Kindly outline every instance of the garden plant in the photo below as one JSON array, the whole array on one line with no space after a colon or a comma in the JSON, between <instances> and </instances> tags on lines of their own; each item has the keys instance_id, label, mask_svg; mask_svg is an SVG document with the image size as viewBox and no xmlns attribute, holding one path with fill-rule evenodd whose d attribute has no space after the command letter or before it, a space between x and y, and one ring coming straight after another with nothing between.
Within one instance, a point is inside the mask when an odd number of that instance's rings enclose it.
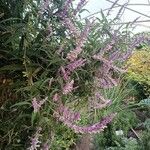
<instances>
[{"instance_id":1,"label":"garden plant","mask_svg":"<svg viewBox=\"0 0 150 150\"><path fill-rule=\"evenodd\" d=\"M71 0L0 0L0 62L0 149L5 150L50 150L97 149L101 150L106 149L128 150L145 149L150 148L149 137L146 133L150 130L149 125L149 91L150 81L149 77L150 73L149 56L149 47L145 50L137 50L138 46L144 44L148 47L150 43L150 37L148 33L143 33L135 35L131 32L132 23L127 25L114 28L114 24L118 23L124 6L121 7L116 17L112 19L108 19L109 13L105 14L101 10L101 19L93 17L82 19L80 14L89 10L83 9L87 2L86 0L75 1ZM134 81L147 89L142 99L138 99L136 85L131 83ZM145 129L142 130L143 136L139 136L136 130L137 124ZM145 117L144 120L137 116L140 109ZM130 130L137 137L128 136ZM120 130L121 136L116 135ZM136 57L141 60L136 62ZM114 7L115 3L111 6ZM139 147L138 143L141 143Z\"/></svg>"}]
</instances>

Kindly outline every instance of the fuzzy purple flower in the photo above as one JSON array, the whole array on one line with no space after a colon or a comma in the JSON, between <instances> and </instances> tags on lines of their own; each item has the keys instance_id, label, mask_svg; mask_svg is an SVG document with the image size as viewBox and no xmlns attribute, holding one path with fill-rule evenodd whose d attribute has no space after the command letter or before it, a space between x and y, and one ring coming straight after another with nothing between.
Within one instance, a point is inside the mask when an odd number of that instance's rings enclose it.
<instances>
[{"instance_id":1,"label":"fuzzy purple flower","mask_svg":"<svg viewBox=\"0 0 150 150\"><path fill-rule=\"evenodd\" d=\"M61 121L64 121L64 123L71 123L76 121L80 119L80 114L78 112L74 112L70 111L67 107L64 107L63 113L62 116Z\"/></svg>"},{"instance_id":2,"label":"fuzzy purple flower","mask_svg":"<svg viewBox=\"0 0 150 150\"><path fill-rule=\"evenodd\" d=\"M65 2L63 8L66 10L71 4L73 0L65 0Z\"/></svg>"},{"instance_id":3,"label":"fuzzy purple flower","mask_svg":"<svg viewBox=\"0 0 150 150\"><path fill-rule=\"evenodd\" d=\"M31 146L27 149L30 150L38 150L36 149L40 147L41 141L39 140L40 136L42 136L40 133L40 132L42 129L43 128L38 128L36 132L32 138L30 138L31 142Z\"/></svg>"},{"instance_id":4,"label":"fuzzy purple flower","mask_svg":"<svg viewBox=\"0 0 150 150\"><path fill-rule=\"evenodd\" d=\"M104 74L102 78L100 78L98 82L99 82L99 86L102 88L106 89L109 88L113 88L113 87L118 85L119 79L115 79L111 77L113 76L109 73L108 74Z\"/></svg>"},{"instance_id":5,"label":"fuzzy purple flower","mask_svg":"<svg viewBox=\"0 0 150 150\"><path fill-rule=\"evenodd\" d=\"M77 59L78 55L78 51L74 51L76 50L72 51L68 53L66 58L72 62L76 59Z\"/></svg>"},{"instance_id":6,"label":"fuzzy purple flower","mask_svg":"<svg viewBox=\"0 0 150 150\"><path fill-rule=\"evenodd\" d=\"M93 58L98 60L102 61L105 65L106 66L109 68L111 68L118 72L124 73L127 71L125 70L120 68L114 65L112 60L108 60L103 57L100 55L94 55Z\"/></svg>"},{"instance_id":7,"label":"fuzzy purple flower","mask_svg":"<svg viewBox=\"0 0 150 150\"><path fill-rule=\"evenodd\" d=\"M81 58L67 65L65 68L71 72L72 72L76 69L85 65L86 59L83 59Z\"/></svg>"},{"instance_id":8,"label":"fuzzy purple flower","mask_svg":"<svg viewBox=\"0 0 150 150\"><path fill-rule=\"evenodd\" d=\"M117 51L113 52L111 55L110 53L109 60L110 60L114 61L119 59L121 55L121 51Z\"/></svg>"},{"instance_id":9,"label":"fuzzy purple flower","mask_svg":"<svg viewBox=\"0 0 150 150\"><path fill-rule=\"evenodd\" d=\"M75 26L73 22L70 18L64 17L66 18L63 18L62 24L69 29L69 34L70 32L73 37L74 35L76 39L77 38L80 36L80 32L78 30Z\"/></svg>"},{"instance_id":10,"label":"fuzzy purple flower","mask_svg":"<svg viewBox=\"0 0 150 150\"><path fill-rule=\"evenodd\" d=\"M74 11L74 15L75 17L77 13L81 10L83 6L86 6L84 5L88 2L85 0L80 0L80 1L77 6L77 7Z\"/></svg>"},{"instance_id":11,"label":"fuzzy purple flower","mask_svg":"<svg viewBox=\"0 0 150 150\"><path fill-rule=\"evenodd\" d=\"M131 51L127 51L123 53L122 53L119 59L120 62L124 62L125 61L131 56L132 52Z\"/></svg>"},{"instance_id":12,"label":"fuzzy purple flower","mask_svg":"<svg viewBox=\"0 0 150 150\"><path fill-rule=\"evenodd\" d=\"M90 98L89 99L89 110L94 109L92 108L97 109L102 109L106 107L111 105L112 101L108 99L105 99L102 95L97 92L94 94L96 95Z\"/></svg>"},{"instance_id":13,"label":"fuzzy purple flower","mask_svg":"<svg viewBox=\"0 0 150 150\"><path fill-rule=\"evenodd\" d=\"M53 97L53 101L56 102L57 102L60 98L58 94L59 93L55 93Z\"/></svg>"},{"instance_id":14,"label":"fuzzy purple flower","mask_svg":"<svg viewBox=\"0 0 150 150\"><path fill-rule=\"evenodd\" d=\"M66 71L64 67L63 68L61 65L60 72L63 78L66 82L69 80L70 80L70 76L68 75L70 75L70 71Z\"/></svg>"},{"instance_id":15,"label":"fuzzy purple flower","mask_svg":"<svg viewBox=\"0 0 150 150\"><path fill-rule=\"evenodd\" d=\"M34 113L37 113L40 109L42 105L43 105L48 98L47 96L46 98L40 101L36 101L38 100L35 98L33 98L32 103L32 105L34 109Z\"/></svg>"},{"instance_id":16,"label":"fuzzy purple flower","mask_svg":"<svg viewBox=\"0 0 150 150\"><path fill-rule=\"evenodd\" d=\"M116 113L112 113L114 114L110 114L109 116L105 117L99 122L90 126L83 126L83 127L73 124L65 124L72 129L77 133L91 133L89 134L94 133L98 133L104 130L107 126L107 124L109 124L113 119L116 115Z\"/></svg>"},{"instance_id":17,"label":"fuzzy purple flower","mask_svg":"<svg viewBox=\"0 0 150 150\"><path fill-rule=\"evenodd\" d=\"M50 150L50 147L47 141L45 144L44 142L43 149L41 150Z\"/></svg>"},{"instance_id":18,"label":"fuzzy purple flower","mask_svg":"<svg viewBox=\"0 0 150 150\"><path fill-rule=\"evenodd\" d=\"M113 39L110 41L111 42L107 44L104 48L100 50L100 54L99 55L103 56L104 54L105 53L110 51L110 49L111 51L116 41Z\"/></svg>"},{"instance_id":19,"label":"fuzzy purple flower","mask_svg":"<svg viewBox=\"0 0 150 150\"><path fill-rule=\"evenodd\" d=\"M94 19L91 23L87 18L86 20L86 24L83 31L81 33L80 38L77 42L77 46L78 45L81 47L83 47L85 42L86 42L86 41L88 37L88 35L95 20Z\"/></svg>"},{"instance_id":20,"label":"fuzzy purple flower","mask_svg":"<svg viewBox=\"0 0 150 150\"><path fill-rule=\"evenodd\" d=\"M69 81L71 82L66 83L66 84L63 88L63 92L61 92L65 95L69 94L71 92L73 92L71 91L75 88L73 88L74 80Z\"/></svg>"},{"instance_id":21,"label":"fuzzy purple flower","mask_svg":"<svg viewBox=\"0 0 150 150\"><path fill-rule=\"evenodd\" d=\"M95 99L99 99L103 101L102 102L108 101L98 92L96 92L95 95Z\"/></svg>"},{"instance_id":22,"label":"fuzzy purple flower","mask_svg":"<svg viewBox=\"0 0 150 150\"><path fill-rule=\"evenodd\" d=\"M75 112L71 110L67 107L61 104L60 106L54 114L55 117L59 119L58 120L62 122L67 125L74 123L79 120L80 120L80 113L79 112Z\"/></svg>"},{"instance_id":23,"label":"fuzzy purple flower","mask_svg":"<svg viewBox=\"0 0 150 150\"><path fill-rule=\"evenodd\" d=\"M59 12L58 16L62 18L60 19L63 19L67 17L68 17L68 15L69 9L72 3L72 0L66 0L63 6L62 5L62 10L63 11Z\"/></svg>"},{"instance_id":24,"label":"fuzzy purple flower","mask_svg":"<svg viewBox=\"0 0 150 150\"><path fill-rule=\"evenodd\" d=\"M116 115L116 113L110 114L109 116L102 118L103 119L99 122L95 124L88 126L79 126L74 123L79 120L80 120L80 113L78 112L74 112L69 109L66 107L62 105L57 109L57 110L54 115L54 116L59 119L58 120L62 122L67 126L73 130L77 133L97 133L103 131L107 126L107 124L111 122Z\"/></svg>"},{"instance_id":25,"label":"fuzzy purple flower","mask_svg":"<svg viewBox=\"0 0 150 150\"><path fill-rule=\"evenodd\" d=\"M116 83L114 79L111 80L114 80L114 83L113 83L109 80L105 78L102 78L99 82L99 86L104 89L113 88L115 86L117 86L117 81Z\"/></svg>"},{"instance_id":26,"label":"fuzzy purple flower","mask_svg":"<svg viewBox=\"0 0 150 150\"><path fill-rule=\"evenodd\" d=\"M61 66L59 70L60 73L63 78L66 82L69 80L70 80L70 76L72 72L76 69L85 65L86 59L83 59L81 58L73 62L71 62L67 65L64 67Z\"/></svg>"},{"instance_id":27,"label":"fuzzy purple flower","mask_svg":"<svg viewBox=\"0 0 150 150\"><path fill-rule=\"evenodd\" d=\"M43 0L39 10L38 14L41 15L47 10L48 10L50 2L50 0Z\"/></svg>"},{"instance_id":28,"label":"fuzzy purple flower","mask_svg":"<svg viewBox=\"0 0 150 150\"><path fill-rule=\"evenodd\" d=\"M92 25L94 21L92 23L88 20L86 20L86 25L83 31L84 32L81 32L80 38L77 40L76 45L77 45L75 49L67 54L67 59L71 61L74 61L82 51L83 50L82 47L83 47L85 42L86 42L89 32L91 28L91 24Z\"/></svg>"},{"instance_id":29,"label":"fuzzy purple flower","mask_svg":"<svg viewBox=\"0 0 150 150\"><path fill-rule=\"evenodd\" d=\"M113 103L112 102L111 100L106 100L105 102L101 103L95 103L93 107L95 108L93 109L101 109L109 106Z\"/></svg>"}]
</instances>

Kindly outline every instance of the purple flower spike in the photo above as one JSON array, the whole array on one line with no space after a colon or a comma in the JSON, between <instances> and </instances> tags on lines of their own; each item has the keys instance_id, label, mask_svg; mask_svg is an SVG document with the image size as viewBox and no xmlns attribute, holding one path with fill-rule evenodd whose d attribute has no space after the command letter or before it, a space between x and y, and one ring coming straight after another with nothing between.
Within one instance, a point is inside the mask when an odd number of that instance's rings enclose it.
<instances>
[{"instance_id":1,"label":"purple flower spike","mask_svg":"<svg viewBox=\"0 0 150 150\"><path fill-rule=\"evenodd\" d=\"M86 41L92 25L94 21L92 23L88 20L86 20L86 25L83 31L80 35L80 37L76 43L76 45L77 45L75 49L67 54L67 59L71 61L71 62L75 60L82 51L84 49L82 49L84 45L84 44Z\"/></svg>"},{"instance_id":2,"label":"purple flower spike","mask_svg":"<svg viewBox=\"0 0 150 150\"><path fill-rule=\"evenodd\" d=\"M102 100L103 102L107 101L102 95L97 92L95 94L95 98L98 99Z\"/></svg>"},{"instance_id":3,"label":"purple flower spike","mask_svg":"<svg viewBox=\"0 0 150 150\"><path fill-rule=\"evenodd\" d=\"M98 133L104 130L107 126L107 124L109 124L113 119L116 115L116 113L114 113L104 118L99 122L90 126L83 126L83 127L72 124L67 124L67 126L74 130L76 133Z\"/></svg>"},{"instance_id":4,"label":"purple flower spike","mask_svg":"<svg viewBox=\"0 0 150 150\"><path fill-rule=\"evenodd\" d=\"M70 76L70 72L66 71L65 68L61 67L60 70L63 78L66 82L70 79L69 74Z\"/></svg>"},{"instance_id":5,"label":"purple flower spike","mask_svg":"<svg viewBox=\"0 0 150 150\"><path fill-rule=\"evenodd\" d=\"M41 15L47 10L48 10L50 2L49 0L43 0L39 10L38 14Z\"/></svg>"},{"instance_id":6,"label":"purple flower spike","mask_svg":"<svg viewBox=\"0 0 150 150\"><path fill-rule=\"evenodd\" d=\"M55 111L55 115L61 122L65 122L63 123L67 125L74 123L76 121L80 120L80 113L78 112L74 112L67 107L63 105L61 105L58 109L56 113Z\"/></svg>"},{"instance_id":7,"label":"purple flower spike","mask_svg":"<svg viewBox=\"0 0 150 150\"><path fill-rule=\"evenodd\" d=\"M55 93L53 97L53 101L56 102L57 102L60 98L58 94L59 93Z\"/></svg>"},{"instance_id":8,"label":"purple flower spike","mask_svg":"<svg viewBox=\"0 0 150 150\"><path fill-rule=\"evenodd\" d=\"M102 109L106 107L111 105L112 101L108 99L105 99L102 95L97 92L96 92L94 97L89 98L89 102L90 106L89 104L90 107L88 108L101 109Z\"/></svg>"},{"instance_id":9,"label":"purple flower spike","mask_svg":"<svg viewBox=\"0 0 150 150\"><path fill-rule=\"evenodd\" d=\"M76 15L82 8L87 2L86 0L80 0L80 1L77 6L77 7L74 11L74 16L76 16Z\"/></svg>"},{"instance_id":10,"label":"purple flower spike","mask_svg":"<svg viewBox=\"0 0 150 150\"><path fill-rule=\"evenodd\" d=\"M46 98L40 101L36 101L38 100L35 98L33 98L32 103L32 105L34 109L34 113L37 113L40 109L42 105L43 105L48 98L47 96Z\"/></svg>"},{"instance_id":11,"label":"purple flower spike","mask_svg":"<svg viewBox=\"0 0 150 150\"><path fill-rule=\"evenodd\" d=\"M72 35L73 37L74 35L77 39L80 35L80 32L78 30L75 26L71 19L69 18L65 18L67 17L63 18L62 24L66 27L68 28Z\"/></svg>"},{"instance_id":12,"label":"purple flower spike","mask_svg":"<svg viewBox=\"0 0 150 150\"><path fill-rule=\"evenodd\" d=\"M68 70L71 72L72 72L76 69L85 65L86 60L81 58L67 65L66 68Z\"/></svg>"},{"instance_id":13,"label":"purple flower spike","mask_svg":"<svg viewBox=\"0 0 150 150\"><path fill-rule=\"evenodd\" d=\"M35 134L31 139L30 137L31 142L31 146L27 149L30 150L38 150L36 149L40 147L40 145L41 141L39 140L40 136L42 136L40 133L40 131L43 129L39 128L38 129Z\"/></svg>"},{"instance_id":14,"label":"purple flower spike","mask_svg":"<svg viewBox=\"0 0 150 150\"><path fill-rule=\"evenodd\" d=\"M50 147L47 141L44 145L42 150L50 150Z\"/></svg>"},{"instance_id":15,"label":"purple flower spike","mask_svg":"<svg viewBox=\"0 0 150 150\"><path fill-rule=\"evenodd\" d=\"M101 61L109 68L111 68L118 72L124 73L127 71L125 70L120 68L114 65L112 60L108 60L104 58L100 55L94 55L93 58L94 59Z\"/></svg>"},{"instance_id":16,"label":"purple flower spike","mask_svg":"<svg viewBox=\"0 0 150 150\"><path fill-rule=\"evenodd\" d=\"M74 81L73 79L72 81L67 83L63 88L63 94L66 95L70 93L71 91L72 93Z\"/></svg>"},{"instance_id":17,"label":"purple flower spike","mask_svg":"<svg viewBox=\"0 0 150 150\"><path fill-rule=\"evenodd\" d=\"M72 0L66 0L63 6L62 5L62 10L63 11L59 12L58 16L62 18L60 19L63 19L69 16L68 15L68 14L70 6L72 2Z\"/></svg>"},{"instance_id":18,"label":"purple flower spike","mask_svg":"<svg viewBox=\"0 0 150 150\"><path fill-rule=\"evenodd\" d=\"M72 62L78 57L78 52L76 51L72 51L68 53L66 58Z\"/></svg>"},{"instance_id":19,"label":"purple flower spike","mask_svg":"<svg viewBox=\"0 0 150 150\"><path fill-rule=\"evenodd\" d=\"M112 103L112 101L111 100L107 100L103 103L95 103L94 105L94 109L101 109L111 105Z\"/></svg>"},{"instance_id":20,"label":"purple flower spike","mask_svg":"<svg viewBox=\"0 0 150 150\"><path fill-rule=\"evenodd\" d=\"M63 105L61 105L57 110L57 112L55 112L55 117L56 117L67 126L73 130L77 133L97 133L103 131L107 126L107 124L111 122L116 115L116 113L111 114L108 116L104 118L99 122L90 126L79 126L75 124L75 121L80 120L80 113L78 112L74 112L70 110L68 109L70 108L68 108Z\"/></svg>"}]
</instances>

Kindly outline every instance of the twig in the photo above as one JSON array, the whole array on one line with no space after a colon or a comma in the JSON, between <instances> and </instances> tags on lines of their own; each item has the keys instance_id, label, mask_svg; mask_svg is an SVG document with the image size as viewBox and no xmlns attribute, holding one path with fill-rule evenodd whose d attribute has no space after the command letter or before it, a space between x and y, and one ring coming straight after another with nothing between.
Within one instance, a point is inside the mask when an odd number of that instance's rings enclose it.
<instances>
[{"instance_id":1,"label":"twig","mask_svg":"<svg viewBox=\"0 0 150 150\"><path fill-rule=\"evenodd\" d=\"M150 4L128 4L128 6L150 6ZM103 11L107 11L111 9L111 7L109 8L103 9ZM115 6L112 8L117 8L121 6ZM93 14L97 13L100 13L102 11L98 11Z\"/></svg>"},{"instance_id":2,"label":"twig","mask_svg":"<svg viewBox=\"0 0 150 150\"><path fill-rule=\"evenodd\" d=\"M139 14L144 16L150 18L150 16L147 15L137 11L133 9L129 8L126 6L123 7L129 10ZM110 0L105 0L111 3L115 3ZM121 6L123 5L117 3L116 5Z\"/></svg>"},{"instance_id":3,"label":"twig","mask_svg":"<svg viewBox=\"0 0 150 150\"><path fill-rule=\"evenodd\" d=\"M126 24L130 24L131 23L136 24L137 23L150 22L150 20L141 20L134 22L134 23L131 21L127 22L123 22L111 24L111 25L115 25Z\"/></svg>"},{"instance_id":4,"label":"twig","mask_svg":"<svg viewBox=\"0 0 150 150\"><path fill-rule=\"evenodd\" d=\"M95 15L99 13L101 13L101 11L105 12L103 11L110 11L108 10L112 9L112 5L110 8L107 8L96 12L87 16L81 19L85 19ZM150 6L150 2L149 4L128 4L128 6ZM121 6L119 5L117 6L113 6L113 8L117 8ZM150 17L150 16L149 15L149 17Z\"/></svg>"},{"instance_id":5,"label":"twig","mask_svg":"<svg viewBox=\"0 0 150 150\"><path fill-rule=\"evenodd\" d=\"M109 15L111 10L115 7L116 3L120 0L116 0L112 5L109 10L108 9L107 15Z\"/></svg>"},{"instance_id":6,"label":"twig","mask_svg":"<svg viewBox=\"0 0 150 150\"><path fill-rule=\"evenodd\" d=\"M130 128L134 134L135 134L137 138L141 140L141 139L133 128Z\"/></svg>"},{"instance_id":7,"label":"twig","mask_svg":"<svg viewBox=\"0 0 150 150\"><path fill-rule=\"evenodd\" d=\"M150 26L149 26L142 24L136 24L136 25L145 27L150 29Z\"/></svg>"}]
</instances>

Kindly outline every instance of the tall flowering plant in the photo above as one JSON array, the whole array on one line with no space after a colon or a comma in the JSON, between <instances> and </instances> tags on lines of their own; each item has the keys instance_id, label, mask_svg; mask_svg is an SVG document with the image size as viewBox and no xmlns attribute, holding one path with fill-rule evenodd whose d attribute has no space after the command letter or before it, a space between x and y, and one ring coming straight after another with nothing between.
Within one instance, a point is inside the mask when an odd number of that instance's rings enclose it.
<instances>
[{"instance_id":1,"label":"tall flowering plant","mask_svg":"<svg viewBox=\"0 0 150 150\"><path fill-rule=\"evenodd\" d=\"M2 9L0 26L2 35L0 38L0 46L2 50L1 65L2 85L2 101L0 101L2 114L1 128L2 139L0 149L50 149L54 150L59 149L70 149L70 145L74 145L77 135L101 132L111 123L116 116L117 101L107 95L102 91L113 91L120 81L119 74L125 72L126 68L122 66L123 62L131 55L133 48L142 42L150 42L150 37L143 34L135 36L131 40L126 30L121 32L112 28L112 23L115 23L117 16L113 21L109 21L103 14L102 19L92 18L80 20L80 13L84 11L83 7L87 2L87 0L79 0L78 5L74 4L75 0L35 0L31 1L25 0L17 1L4 0L0 5Z\"/></svg>"},{"instance_id":2,"label":"tall flowering plant","mask_svg":"<svg viewBox=\"0 0 150 150\"><path fill-rule=\"evenodd\" d=\"M82 111L77 109L71 105L75 102L75 99L82 103L82 99L86 99L86 103L89 113L92 109L96 110L99 109L99 110L107 108L113 104L112 100L104 97L100 92L101 88L102 89L112 88L118 84L119 80L119 75L127 71L122 65L130 56L132 52L132 48L136 46L143 39L133 40L129 45L128 37L123 40L119 33L113 30L108 31L101 37L94 31L97 26L97 22L95 18L87 19L82 22L82 29L77 21L78 19L77 14L82 8L86 3L86 0L81 0L75 9L71 0L67 0L61 5L61 9L54 12L54 16L57 23L57 28L51 22L48 26L49 32L50 34L45 38L52 38L51 43L54 39L58 46L54 47L54 55L57 55L61 63L54 63L58 66L54 68L52 73L54 82L50 82L50 86L51 95L47 98L42 101L37 102L36 98L33 98L32 104L35 112L40 112L49 99L53 105L51 111L53 117L56 122L61 122L66 126L76 133L84 134L85 133L97 133L102 131L106 128L109 123L111 123L117 114L115 111L110 113L106 116L104 116L95 123L92 122L88 125L81 125L80 121L82 121ZM40 8L39 15L45 17L43 13L50 13L52 8L50 1L44 1ZM62 29L63 32L62 37L54 38L57 34L56 28ZM92 45L91 34L95 34L97 45ZM120 43L126 46L124 51L118 46ZM102 39L103 38L103 45L98 46ZM86 92L87 88L89 90L87 94ZM84 97L81 95L87 95ZM93 120L90 117L89 120ZM81 91L86 93L81 93Z\"/></svg>"}]
</instances>

